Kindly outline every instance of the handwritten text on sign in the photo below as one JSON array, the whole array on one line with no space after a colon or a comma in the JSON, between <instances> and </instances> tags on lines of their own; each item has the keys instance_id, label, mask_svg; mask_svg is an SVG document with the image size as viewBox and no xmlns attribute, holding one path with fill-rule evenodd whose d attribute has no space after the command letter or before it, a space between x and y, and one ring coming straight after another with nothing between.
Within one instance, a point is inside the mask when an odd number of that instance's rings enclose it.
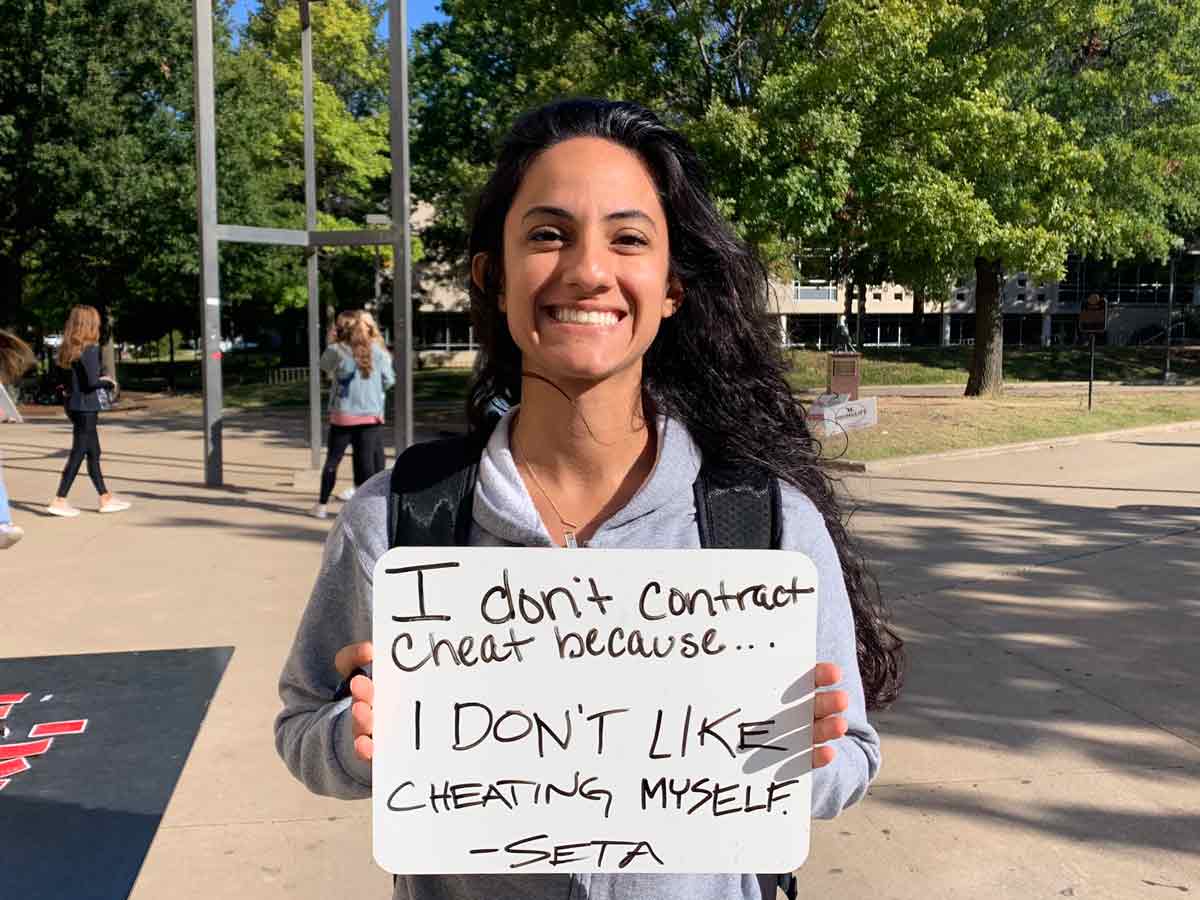
<instances>
[{"instance_id":1,"label":"handwritten text on sign","mask_svg":"<svg viewBox=\"0 0 1200 900\"><path fill-rule=\"evenodd\" d=\"M383 555L374 572L375 709L373 782L374 854L381 867L396 873L565 872L783 872L800 865L807 853L809 832L812 700L817 600L815 566L801 553L752 550L578 550L474 548L400 548Z\"/></svg>"}]
</instances>

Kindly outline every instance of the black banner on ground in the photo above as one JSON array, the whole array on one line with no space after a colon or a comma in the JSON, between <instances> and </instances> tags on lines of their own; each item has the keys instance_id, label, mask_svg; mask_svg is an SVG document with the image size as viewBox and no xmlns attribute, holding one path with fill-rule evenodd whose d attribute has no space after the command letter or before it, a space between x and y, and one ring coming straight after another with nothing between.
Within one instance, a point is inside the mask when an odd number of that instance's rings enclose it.
<instances>
[{"instance_id":1,"label":"black banner on ground","mask_svg":"<svg viewBox=\"0 0 1200 900\"><path fill-rule=\"evenodd\" d=\"M220 680L233 653L232 647L78 655L0 660L0 866L0 896L43 898L87 897L96 900L123 900L130 892Z\"/></svg>"}]
</instances>

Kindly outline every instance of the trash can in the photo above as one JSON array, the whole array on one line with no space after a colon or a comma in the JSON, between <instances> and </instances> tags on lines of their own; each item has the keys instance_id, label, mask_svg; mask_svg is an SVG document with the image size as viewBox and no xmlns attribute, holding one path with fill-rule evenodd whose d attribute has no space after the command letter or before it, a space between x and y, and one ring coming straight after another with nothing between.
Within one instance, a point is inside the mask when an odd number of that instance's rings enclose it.
<instances>
[{"instance_id":1,"label":"trash can","mask_svg":"<svg viewBox=\"0 0 1200 900\"><path fill-rule=\"evenodd\" d=\"M827 393L846 396L851 400L857 400L861 376L860 372L861 354L854 352L830 352L828 356L827 385Z\"/></svg>"}]
</instances>

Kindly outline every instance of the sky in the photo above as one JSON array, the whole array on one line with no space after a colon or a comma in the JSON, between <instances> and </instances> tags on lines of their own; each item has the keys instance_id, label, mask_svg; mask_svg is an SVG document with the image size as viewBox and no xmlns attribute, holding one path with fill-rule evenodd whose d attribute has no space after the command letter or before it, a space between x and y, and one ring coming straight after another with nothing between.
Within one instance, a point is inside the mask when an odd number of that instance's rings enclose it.
<instances>
[{"instance_id":1,"label":"sky","mask_svg":"<svg viewBox=\"0 0 1200 900\"><path fill-rule=\"evenodd\" d=\"M440 20L444 18L437 9L438 0L409 0L408 7L409 28L410 33L420 26L430 21ZM258 7L258 0L236 0L234 7L234 18L237 23L244 23L250 11Z\"/></svg>"}]
</instances>

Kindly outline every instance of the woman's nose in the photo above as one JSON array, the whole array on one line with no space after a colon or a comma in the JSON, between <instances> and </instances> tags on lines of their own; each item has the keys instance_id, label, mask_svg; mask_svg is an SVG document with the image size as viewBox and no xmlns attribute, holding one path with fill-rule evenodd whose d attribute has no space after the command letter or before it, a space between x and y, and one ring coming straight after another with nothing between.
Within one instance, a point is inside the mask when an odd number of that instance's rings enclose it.
<instances>
[{"instance_id":1,"label":"woman's nose","mask_svg":"<svg viewBox=\"0 0 1200 900\"><path fill-rule=\"evenodd\" d=\"M613 285L613 277L609 261L607 240L599 236L594 237L582 236L569 251L565 261L564 280L566 284L590 295L604 292Z\"/></svg>"}]
</instances>

